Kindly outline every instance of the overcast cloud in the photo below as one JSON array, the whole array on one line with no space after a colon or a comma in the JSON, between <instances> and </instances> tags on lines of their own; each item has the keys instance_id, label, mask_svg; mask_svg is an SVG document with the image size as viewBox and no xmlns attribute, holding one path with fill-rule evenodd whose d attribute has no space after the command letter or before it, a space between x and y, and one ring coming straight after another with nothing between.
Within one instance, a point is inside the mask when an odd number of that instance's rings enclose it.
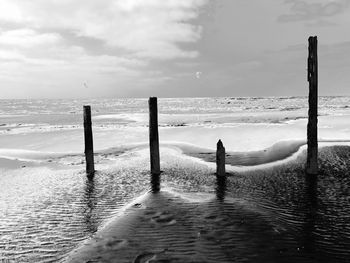
<instances>
[{"instance_id":1,"label":"overcast cloud","mask_svg":"<svg viewBox=\"0 0 350 263\"><path fill-rule=\"evenodd\" d=\"M219 0L31 0L0 0L0 88L2 98L114 97L183 96L240 96L305 95L305 75L308 35L318 35L320 43L320 66L321 94L349 94L350 73L348 75L350 57L349 50L350 37L347 33L350 26L349 0L343 0L285 0ZM342 72L345 76L334 78L335 72Z\"/></svg>"}]
</instances>

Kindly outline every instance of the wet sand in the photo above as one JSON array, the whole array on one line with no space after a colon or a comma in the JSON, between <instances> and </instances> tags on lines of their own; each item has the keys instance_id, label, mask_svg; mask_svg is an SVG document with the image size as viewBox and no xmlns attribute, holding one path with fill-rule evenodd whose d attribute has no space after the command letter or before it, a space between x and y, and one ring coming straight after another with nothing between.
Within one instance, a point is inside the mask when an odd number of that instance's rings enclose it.
<instances>
[{"instance_id":1,"label":"wet sand","mask_svg":"<svg viewBox=\"0 0 350 263\"><path fill-rule=\"evenodd\" d=\"M234 166L240 166L245 167L262 165L271 163L275 163L282 160L285 161L289 158L296 154L301 150L303 146L306 146L306 140L285 140L274 144L270 147L260 150L254 151L238 152L226 151L226 164ZM193 157L201 159L207 162L216 162L216 151L211 150L197 147L193 147L179 146L183 153ZM348 145L350 144L350 140L319 140L319 148L327 146L327 143L331 145L334 143L341 144Z\"/></svg>"},{"instance_id":2,"label":"wet sand","mask_svg":"<svg viewBox=\"0 0 350 263\"><path fill-rule=\"evenodd\" d=\"M292 140L288 141L282 141L275 144L265 149L255 151L241 152L230 152L230 151L226 153L226 164L237 166L253 166L270 163L285 159L291 156L297 152L300 148L302 146L306 144L306 140ZM184 148L184 153L194 157L199 158L207 162L216 162L216 152L214 151L202 149L198 149L194 151L190 148Z\"/></svg>"},{"instance_id":3,"label":"wet sand","mask_svg":"<svg viewBox=\"0 0 350 263\"><path fill-rule=\"evenodd\" d=\"M167 191L162 191L155 194L149 193L135 201L127 207L120 217L112 221L95 236L75 251L68 257L67 262L248 262L283 262L284 257L288 256L288 252L284 252L284 244L280 242L284 232L270 222L262 215L249 209L234 199L221 200L211 196L205 201L186 200L180 196Z\"/></svg>"},{"instance_id":4,"label":"wet sand","mask_svg":"<svg viewBox=\"0 0 350 263\"><path fill-rule=\"evenodd\" d=\"M82 156L64 157L53 160L46 165L66 163L69 169L54 169L46 167L27 167L9 170L0 178L4 190L0 193L1 221L0 258L16 262L53 262L57 261L86 262L91 258L92 262L170 262L349 262L350 232L348 218L350 211L349 199L350 179L350 148L346 146L334 146L320 149L320 172L317 182L307 182L304 172L305 155L302 151L294 160L276 163L270 167L256 166L252 169L234 171L223 185L217 182L212 164L191 156L184 155L174 148L161 148L162 166L161 186L162 190L159 194L143 193L149 189L149 172L148 147L122 153L104 152L96 156L98 173L93 181L86 180ZM235 166L227 165L228 170Z\"/></svg>"},{"instance_id":5,"label":"wet sand","mask_svg":"<svg viewBox=\"0 0 350 263\"><path fill-rule=\"evenodd\" d=\"M191 173L186 165L173 172L169 170L162 178L170 188L165 187L161 192L156 194L148 193L128 204L120 214L113 218L94 236L69 254L66 262L294 262L347 262L349 254L348 248L350 233L346 230L349 226L346 215L350 208L347 202L349 195L349 172L350 148L346 146L323 147L320 153L320 173L318 179L305 177L302 164L306 154L301 154L295 161L276 167L248 171L230 176L223 184L212 176L204 176L192 180L192 186L185 185ZM214 187L213 191L204 193L202 189L206 187Z\"/></svg>"}]
</instances>

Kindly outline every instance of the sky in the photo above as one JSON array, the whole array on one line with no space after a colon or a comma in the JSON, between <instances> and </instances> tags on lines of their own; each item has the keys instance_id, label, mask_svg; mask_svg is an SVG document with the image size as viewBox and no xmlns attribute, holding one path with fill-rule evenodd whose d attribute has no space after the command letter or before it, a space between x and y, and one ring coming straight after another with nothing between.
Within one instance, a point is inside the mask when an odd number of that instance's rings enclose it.
<instances>
[{"instance_id":1,"label":"sky","mask_svg":"<svg viewBox=\"0 0 350 263\"><path fill-rule=\"evenodd\" d=\"M304 96L308 94L308 85L306 75L308 37L317 35L319 43L319 95L350 95L350 0L67 0L0 0L0 98L97 98L142 97L157 96L161 97L246 96Z\"/></svg>"}]
</instances>

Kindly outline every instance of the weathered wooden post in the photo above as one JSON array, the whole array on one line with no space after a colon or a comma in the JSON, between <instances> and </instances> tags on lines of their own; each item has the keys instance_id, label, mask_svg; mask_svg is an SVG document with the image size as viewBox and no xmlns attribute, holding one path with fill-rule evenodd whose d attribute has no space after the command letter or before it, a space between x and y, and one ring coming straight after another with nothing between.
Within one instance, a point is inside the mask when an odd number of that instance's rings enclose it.
<instances>
[{"instance_id":1,"label":"weathered wooden post","mask_svg":"<svg viewBox=\"0 0 350 263\"><path fill-rule=\"evenodd\" d=\"M159 184L160 166L159 144L158 123L158 116L157 97L150 97L149 100L149 132L150 154L150 161L152 180L152 188L153 192L157 192L160 188Z\"/></svg>"},{"instance_id":2,"label":"weathered wooden post","mask_svg":"<svg viewBox=\"0 0 350 263\"><path fill-rule=\"evenodd\" d=\"M216 195L218 199L218 200L223 201L225 196L226 188L226 180L225 161L225 155L226 155L224 146L223 145L221 140L220 139L217 143L216 160L216 184L217 182L216 189Z\"/></svg>"},{"instance_id":3,"label":"weathered wooden post","mask_svg":"<svg viewBox=\"0 0 350 263\"><path fill-rule=\"evenodd\" d=\"M84 154L85 152L86 168L86 172L88 177L93 177L94 173L95 173L94 164L93 140L92 128L91 115L91 107L89 106L83 106L84 112L84 133L85 145L85 149Z\"/></svg>"},{"instance_id":4,"label":"weathered wooden post","mask_svg":"<svg viewBox=\"0 0 350 263\"><path fill-rule=\"evenodd\" d=\"M221 140L220 139L217 143L216 160L216 175L219 176L224 176L226 175L225 166L225 149L223 145Z\"/></svg>"},{"instance_id":5,"label":"weathered wooden post","mask_svg":"<svg viewBox=\"0 0 350 263\"><path fill-rule=\"evenodd\" d=\"M307 154L306 173L312 175L317 175L318 171L318 138L317 134L318 102L318 67L317 44L317 36L312 37L308 37L309 45L308 49L309 53L308 60L308 71L309 93L309 100L308 98L309 106L308 116L307 135Z\"/></svg>"}]
</instances>

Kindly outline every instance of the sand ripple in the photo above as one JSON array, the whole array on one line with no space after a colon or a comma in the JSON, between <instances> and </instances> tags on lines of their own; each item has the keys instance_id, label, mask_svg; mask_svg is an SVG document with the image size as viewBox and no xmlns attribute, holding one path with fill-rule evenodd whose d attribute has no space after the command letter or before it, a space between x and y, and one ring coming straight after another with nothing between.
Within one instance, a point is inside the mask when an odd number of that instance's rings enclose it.
<instances>
[{"instance_id":1,"label":"sand ripple","mask_svg":"<svg viewBox=\"0 0 350 263\"><path fill-rule=\"evenodd\" d=\"M0 234L0 261L4 259L16 262L52 262L60 259L80 242L93 235L104 220L108 218L124 204L148 188L148 174L139 169L127 169L120 167L110 171L98 172L94 181L90 181L85 178L85 174L77 170L68 170L34 169L22 170L22 174L18 174L18 170L13 170L13 174L8 174L0 178L3 189L0 194ZM106 244L112 247L121 246L123 242L119 244L115 242Z\"/></svg>"},{"instance_id":2,"label":"sand ripple","mask_svg":"<svg viewBox=\"0 0 350 263\"><path fill-rule=\"evenodd\" d=\"M332 147L323 149L320 155L321 171L317 181L306 180L303 171L304 156L300 155L295 161L271 168L235 173L222 185L217 184L213 169L203 163L171 151L162 151L162 192L155 195L149 194L140 199L134 199L149 188L147 149L116 157L109 166L97 165L98 172L94 181L86 180L82 165L69 169L55 169L31 167L9 171L1 175L0 180L2 187L0 194L0 259L6 262L55 262L66 259L68 253L72 262L85 262L77 260L87 256L93 262L265 262L347 262L349 257L350 237L349 219L350 209L349 201L350 155L349 147ZM125 211L124 204L129 204ZM76 253L71 252L79 247Z\"/></svg>"}]
</instances>

